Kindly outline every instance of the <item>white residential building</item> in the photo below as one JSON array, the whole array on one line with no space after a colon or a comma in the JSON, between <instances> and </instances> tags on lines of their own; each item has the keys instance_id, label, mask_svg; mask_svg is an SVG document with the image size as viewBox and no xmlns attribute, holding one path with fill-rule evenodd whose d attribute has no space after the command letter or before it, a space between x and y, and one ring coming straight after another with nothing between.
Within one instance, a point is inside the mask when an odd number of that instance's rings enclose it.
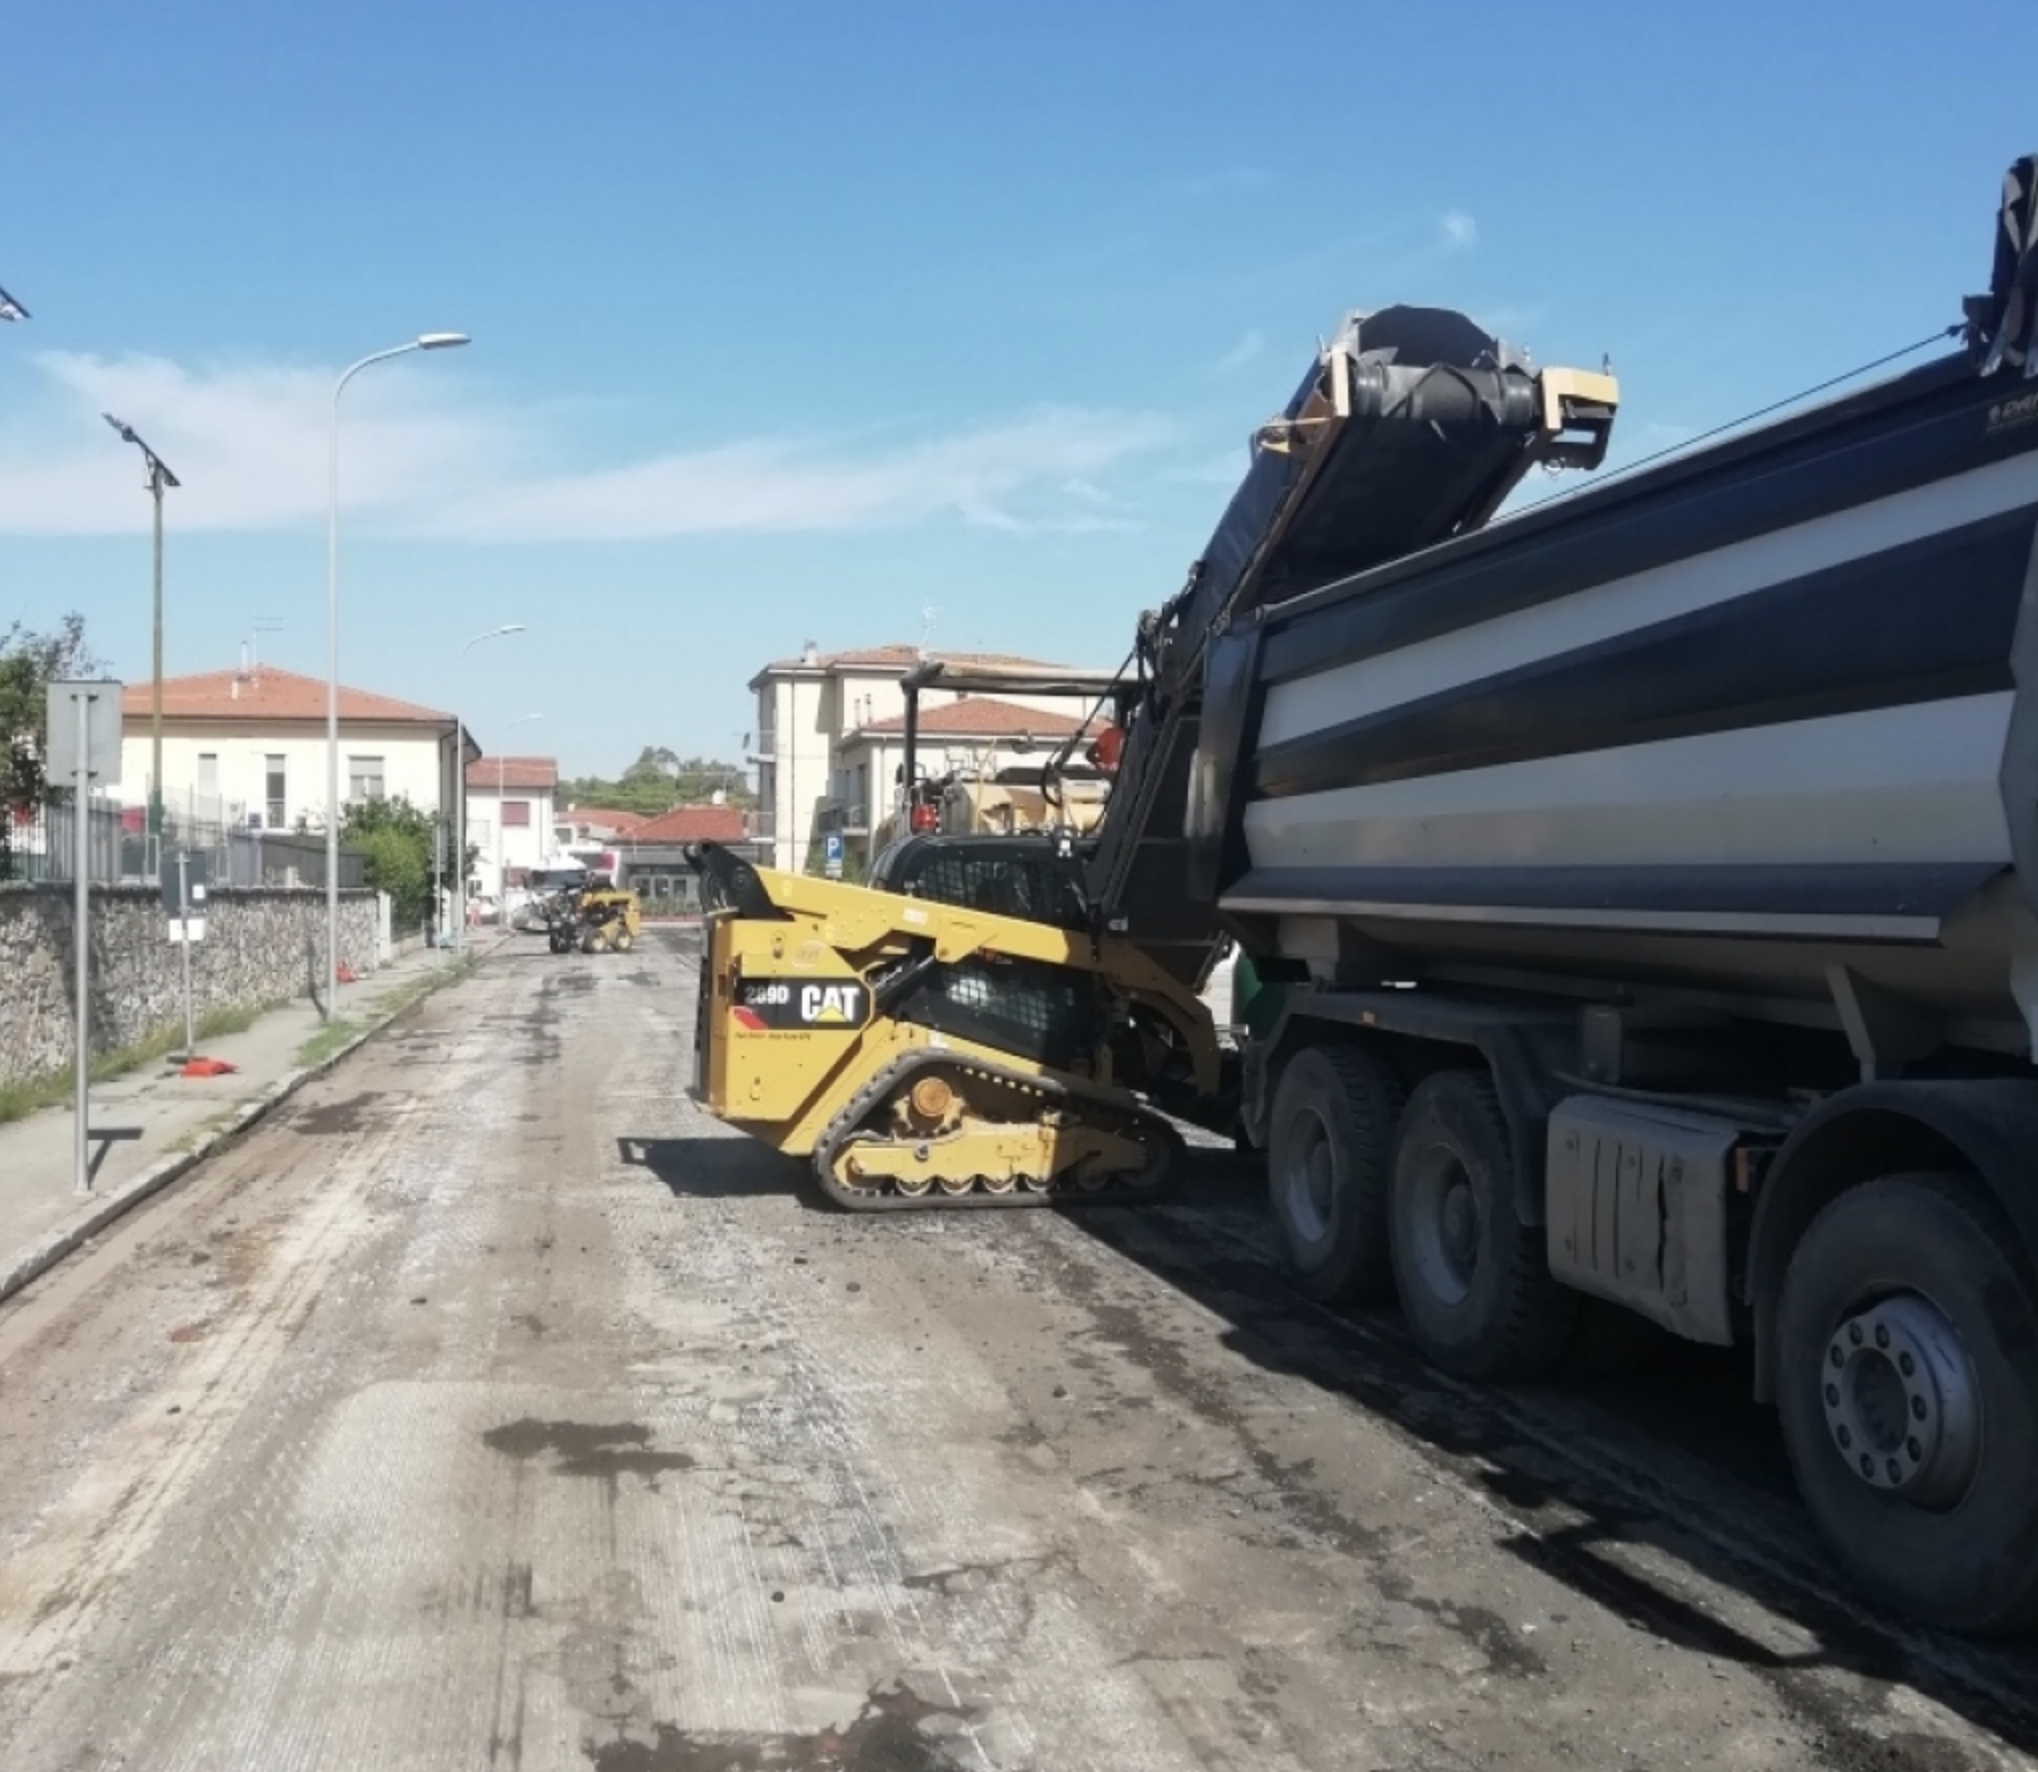
<instances>
[{"instance_id":1,"label":"white residential building","mask_svg":"<svg viewBox=\"0 0 2038 1772\"><path fill-rule=\"evenodd\" d=\"M162 789L167 817L244 828L324 831L328 804L327 684L324 680L262 665L169 678L162 685ZM402 797L428 815L451 809L456 782L454 715L342 685L338 697L340 793L343 804L371 798ZM152 685L145 681L124 689L121 799L138 806L149 801L153 748Z\"/></svg>"},{"instance_id":2,"label":"white residential building","mask_svg":"<svg viewBox=\"0 0 2038 1772\"><path fill-rule=\"evenodd\" d=\"M895 774L903 758L904 675L930 659L1048 675L1068 668L1005 655L931 652L903 644L826 654L810 643L798 657L768 663L748 684L758 699L754 760L759 767L759 837L766 863L785 871L803 871L825 830L841 831L847 847L867 857L871 835L894 809ZM1000 694L1002 704L1039 710L1041 733L1058 739L1077 724L1068 696ZM964 698L932 689L921 696L921 732L931 743L936 712ZM1021 739L1027 735L1002 715L998 731L973 736ZM972 735L958 731L949 738L968 745Z\"/></svg>"},{"instance_id":3,"label":"white residential building","mask_svg":"<svg viewBox=\"0 0 2038 1772\"><path fill-rule=\"evenodd\" d=\"M565 847L568 833L560 827L556 802L559 777L556 759L545 757L483 757L469 762L466 779L468 843L479 852L469 889L502 904L506 883L513 901L520 891L526 874Z\"/></svg>"}]
</instances>

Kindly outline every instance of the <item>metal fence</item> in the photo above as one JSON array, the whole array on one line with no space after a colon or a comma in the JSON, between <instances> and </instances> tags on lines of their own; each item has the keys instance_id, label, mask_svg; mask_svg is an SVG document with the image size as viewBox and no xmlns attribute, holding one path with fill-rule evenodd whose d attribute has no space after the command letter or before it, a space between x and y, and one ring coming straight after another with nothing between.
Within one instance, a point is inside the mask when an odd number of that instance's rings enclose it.
<instances>
[{"instance_id":1,"label":"metal fence","mask_svg":"<svg viewBox=\"0 0 2038 1772\"><path fill-rule=\"evenodd\" d=\"M74 881L80 813L76 805L66 804L0 810L0 820L7 821L0 833L0 881L21 882ZM116 806L94 803L85 808L88 878L97 884L122 880L129 834L124 810Z\"/></svg>"},{"instance_id":2,"label":"metal fence","mask_svg":"<svg viewBox=\"0 0 2038 1772\"><path fill-rule=\"evenodd\" d=\"M96 884L152 884L161 877L160 857L184 851L206 858L212 880L219 885L323 888L326 882L326 847L323 835L237 829L218 821L166 812L160 839L149 836L144 810L95 801L86 808L89 882ZM79 811L70 803L0 811L0 882L74 882ZM365 886L365 856L343 847L339 853L339 886L349 889Z\"/></svg>"}]
</instances>

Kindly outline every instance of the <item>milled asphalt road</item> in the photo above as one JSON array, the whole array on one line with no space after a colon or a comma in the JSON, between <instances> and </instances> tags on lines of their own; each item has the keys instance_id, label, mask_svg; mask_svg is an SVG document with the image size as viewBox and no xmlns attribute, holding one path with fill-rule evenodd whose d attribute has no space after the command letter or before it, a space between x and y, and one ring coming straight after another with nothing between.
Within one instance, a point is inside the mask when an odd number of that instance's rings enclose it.
<instances>
[{"instance_id":1,"label":"milled asphalt road","mask_svg":"<svg viewBox=\"0 0 2038 1772\"><path fill-rule=\"evenodd\" d=\"M1868 1614L1815 1550L1730 1363L1673 1354L1639 1381L1499 1394L1450 1385L1411 1360L1390 1318L1325 1313L1280 1288L1252 1181L1211 1156L1184 1200L1156 1211L854 1219L819 1209L793 1166L705 1121L683 1098L693 1006L691 938L664 934L625 957L505 950L0 1311L0 1769L596 1768L608 1772L1515 1768L1977 1768L2022 1765L2038 1738L2038 1653L1967 1645Z\"/></svg>"}]
</instances>

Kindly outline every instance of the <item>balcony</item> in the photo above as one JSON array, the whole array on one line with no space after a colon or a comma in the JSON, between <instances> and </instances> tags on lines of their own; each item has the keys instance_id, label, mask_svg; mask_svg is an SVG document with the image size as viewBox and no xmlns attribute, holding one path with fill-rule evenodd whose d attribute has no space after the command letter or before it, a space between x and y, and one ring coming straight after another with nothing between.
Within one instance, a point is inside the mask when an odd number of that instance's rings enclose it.
<instances>
[{"instance_id":1,"label":"balcony","mask_svg":"<svg viewBox=\"0 0 2038 1772\"><path fill-rule=\"evenodd\" d=\"M818 835L837 834L847 837L864 837L870 834L870 822L868 809L862 805L847 806L839 802L827 802L816 811L815 830Z\"/></svg>"}]
</instances>

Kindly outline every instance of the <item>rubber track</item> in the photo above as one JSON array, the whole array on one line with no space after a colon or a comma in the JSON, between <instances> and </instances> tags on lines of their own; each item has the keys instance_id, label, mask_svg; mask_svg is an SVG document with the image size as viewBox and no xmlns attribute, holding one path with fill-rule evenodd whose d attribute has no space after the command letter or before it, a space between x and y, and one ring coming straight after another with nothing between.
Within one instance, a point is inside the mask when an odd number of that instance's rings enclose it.
<instances>
[{"instance_id":1,"label":"rubber track","mask_svg":"<svg viewBox=\"0 0 2038 1772\"><path fill-rule=\"evenodd\" d=\"M832 1120L810 1158L816 1178L827 1197L847 1209L860 1212L961 1210L1108 1205L1153 1205L1172 1196L1184 1149L1179 1135L1166 1119L1146 1108L1126 1105L1115 1092L1099 1087L1029 1075L992 1064L932 1050L907 1055L878 1075ZM1003 1195L978 1190L964 1195L946 1195L936 1186L918 1197L843 1186L834 1175L834 1161L864 1118L916 1071L937 1067L974 1073L1033 1094L1077 1104L1093 1102L1108 1109L1113 1118L1137 1125L1167 1153L1160 1180L1146 1186L1085 1189L1065 1183L1041 1192L1017 1186Z\"/></svg>"}]
</instances>

